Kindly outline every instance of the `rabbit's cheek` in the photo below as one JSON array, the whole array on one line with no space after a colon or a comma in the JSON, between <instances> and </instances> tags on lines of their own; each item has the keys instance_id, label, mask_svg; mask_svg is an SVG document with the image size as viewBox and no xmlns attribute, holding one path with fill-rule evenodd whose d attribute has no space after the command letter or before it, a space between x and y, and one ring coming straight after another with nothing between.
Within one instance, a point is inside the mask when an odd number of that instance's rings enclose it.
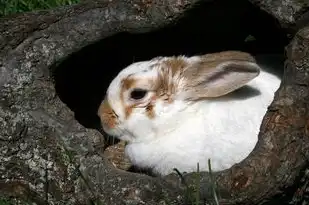
<instances>
[{"instance_id":1,"label":"rabbit's cheek","mask_svg":"<svg viewBox=\"0 0 309 205\"><path fill-rule=\"evenodd\" d=\"M153 104L149 103L151 104L148 104L146 107L146 111L145 109L146 113L146 114L149 119L153 119L155 117L155 113Z\"/></svg>"},{"instance_id":2,"label":"rabbit's cheek","mask_svg":"<svg viewBox=\"0 0 309 205\"><path fill-rule=\"evenodd\" d=\"M136 104L129 106L125 107L125 119L129 119L133 111L133 109L137 108L137 109L141 108L145 109L145 113L148 118L153 119L155 115L154 108L154 100L150 101L149 103L149 101L147 102Z\"/></svg>"},{"instance_id":3,"label":"rabbit's cheek","mask_svg":"<svg viewBox=\"0 0 309 205\"><path fill-rule=\"evenodd\" d=\"M98 114L100 118L104 129L114 129L117 125L118 120L117 117L112 109L109 104L105 101L102 101L104 102L100 105Z\"/></svg>"},{"instance_id":4,"label":"rabbit's cheek","mask_svg":"<svg viewBox=\"0 0 309 205\"><path fill-rule=\"evenodd\" d=\"M128 119L130 116L133 110L133 107L131 106L129 106L125 108L125 119Z\"/></svg>"}]
</instances>

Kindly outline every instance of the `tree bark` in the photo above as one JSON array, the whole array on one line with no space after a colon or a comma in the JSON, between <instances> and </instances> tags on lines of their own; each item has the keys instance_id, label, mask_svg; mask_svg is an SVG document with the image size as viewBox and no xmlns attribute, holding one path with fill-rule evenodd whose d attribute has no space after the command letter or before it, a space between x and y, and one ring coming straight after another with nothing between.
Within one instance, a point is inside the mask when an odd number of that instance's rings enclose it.
<instances>
[{"instance_id":1,"label":"tree bark","mask_svg":"<svg viewBox=\"0 0 309 205\"><path fill-rule=\"evenodd\" d=\"M92 1L88 0L76 5L45 11L31 12L3 18L0 23L0 194L11 196L35 202L39 204L181 204L187 203L186 191L197 188L196 175L192 173L184 175L185 184L177 175L173 174L164 178L154 178L149 176L117 170L102 155L102 148L106 143L98 131L81 126L75 119L73 112L57 97L50 66L57 65L69 55L85 46L122 31L133 33L143 33L164 27L178 20L187 11L201 2L197 0L123 1ZM309 27L305 27L297 33L286 49L287 57L283 81L263 121L257 146L247 159L224 172L213 173L220 199L220 204L262 204L266 202L286 201L286 198L298 200L296 189L305 190L309 155L309 62ZM208 173L200 173L201 200L213 201L212 187L213 183ZM288 27L285 21L274 15L280 22ZM290 195L288 191L293 191L294 195Z\"/></svg>"},{"instance_id":2,"label":"tree bark","mask_svg":"<svg viewBox=\"0 0 309 205\"><path fill-rule=\"evenodd\" d=\"M274 0L248 0L251 2L267 12L277 19L278 23L283 27L287 29L288 29L288 31L294 35L298 30L307 25L307 24L309 20L309 6L308 1L304 0L280 0L282 1Z\"/></svg>"}]
</instances>

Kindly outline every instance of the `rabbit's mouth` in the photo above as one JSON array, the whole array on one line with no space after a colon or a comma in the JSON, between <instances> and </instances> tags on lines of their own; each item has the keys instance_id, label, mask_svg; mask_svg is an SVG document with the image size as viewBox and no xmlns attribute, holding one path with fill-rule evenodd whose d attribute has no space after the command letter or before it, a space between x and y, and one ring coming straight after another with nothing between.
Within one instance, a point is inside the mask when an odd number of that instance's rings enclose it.
<instances>
[{"instance_id":1,"label":"rabbit's mouth","mask_svg":"<svg viewBox=\"0 0 309 205\"><path fill-rule=\"evenodd\" d=\"M101 123L102 129L103 132L108 135L112 137L114 137L118 138L122 135L122 131L117 127L119 126L116 126L112 128L106 124L105 123Z\"/></svg>"},{"instance_id":2,"label":"rabbit's mouth","mask_svg":"<svg viewBox=\"0 0 309 205\"><path fill-rule=\"evenodd\" d=\"M133 135L127 132L126 132L118 126L116 126L112 128L109 127L103 123L102 124L103 132L109 136L115 138L120 139L118 140L129 142L133 142L135 139Z\"/></svg>"}]
</instances>

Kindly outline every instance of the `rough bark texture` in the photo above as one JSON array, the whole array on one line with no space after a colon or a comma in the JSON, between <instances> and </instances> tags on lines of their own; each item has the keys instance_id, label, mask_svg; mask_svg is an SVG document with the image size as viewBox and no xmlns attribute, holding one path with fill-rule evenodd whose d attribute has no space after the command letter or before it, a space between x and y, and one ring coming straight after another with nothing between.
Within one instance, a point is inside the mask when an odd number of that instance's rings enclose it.
<instances>
[{"instance_id":1,"label":"rough bark texture","mask_svg":"<svg viewBox=\"0 0 309 205\"><path fill-rule=\"evenodd\" d=\"M0 194L17 197L41 204L105 204L184 204L185 190L197 187L194 174L184 175L188 187L181 183L178 176L172 175L163 179L117 170L102 156L102 148L106 142L98 131L81 126L75 119L73 114L57 95L49 67L56 65L71 53L99 40L122 31L128 31L132 33L142 33L163 27L179 19L183 12L196 4L199 0L139 1L88 1L73 6L58 8L53 10L27 13L4 18L0 21L0 182ZM287 58L283 82L276 94L275 99L266 115L261 128L260 139L256 148L246 160L228 170L214 175L221 197L222 204L261 204L268 201L283 200L288 191L295 191L294 185L301 181L300 190L306 190L307 176L305 170L308 166L309 152L309 83L309 26L299 31L287 48ZM279 6L286 12L278 14L274 9L265 9L277 18L282 25L289 26L295 23L297 14L289 11L290 2ZM209 174L201 173L201 200L209 200L213 199ZM272 1L258 1L262 7L274 8ZM293 200L299 200L296 192ZM298 7L299 1L294 4Z\"/></svg>"},{"instance_id":2,"label":"rough bark texture","mask_svg":"<svg viewBox=\"0 0 309 205\"><path fill-rule=\"evenodd\" d=\"M309 2L306 0L252 0L248 0L262 9L266 11L276 18L281 25L286 28L290 29L295 32L296 31L301 28L305 26L309 20Z\"/></svg>"}]
</instances>

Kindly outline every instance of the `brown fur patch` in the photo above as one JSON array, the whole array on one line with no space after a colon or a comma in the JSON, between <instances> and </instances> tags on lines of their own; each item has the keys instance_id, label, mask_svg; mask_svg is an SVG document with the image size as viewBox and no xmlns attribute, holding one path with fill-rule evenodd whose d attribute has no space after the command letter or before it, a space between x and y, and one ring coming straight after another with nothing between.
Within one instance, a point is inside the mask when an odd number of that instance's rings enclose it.
<instances>
[{"instance_id":1,"label":"brown fur patch","mask_svg":"<svg viewBox=\"0 0 309 205\"><path fill-rule=\"evenodd\" d=\"M221 51L223 52L212 53L200 56L200 58L201 58L199 62L190 66L190 68L186 70L186 74L184 75L189 75L195 77L200 76L204 76L200 73L206 73L210 72L220 64L224 62L233 61L241 61L252 62L256 62L253 56L252 57L249 53L238 51Z\"/></svg>"},{"instance_id":2,"label":"brown fur patch","mask_svg":"<svg viewBox=\"0 0 309 205\"><path fill-rule=\"evenodd\" d=\"M125 109L125 119L128 119L131 114L133 110L133 107L131 106L127 106Z\"/></svg>"},{"instance_id":3,"label":"brown fur patch","mask_svg":"<svg viewBox=\"0 0 309 205\"><path fill-rule=\"evenodd\" d=\"M158 97L159 98L164 100L165 101L170 101L171 96L172 98L172 93L174 89L174 86L169 83L166 74L165 76L163 72L158 78L156 83L158 86L156 90L156 94Z\"/></svg>"},{"instance_id":4,"label":"brown fur patch","mask_svg":"<svg viewBox=\"0 0 309 205\"><path fill-rule=\"evenodd\" d=\"M173 97L176 91L177 86L175 80L176 75L182 75L182 74L186 67L188 67L188 62L187 62L181 57L172 57L167 59L162 62L163 66L160 73L156 83L158 87L157 88L157 96L169 103L173 103Z\"/></svg>"},{"instance_id":5,"label":"brown fur patch","mask_svg":"<svg viewBox=\"0 0 309 205\"><path fill-rule=\"evenodd\" d=\"M255 62L255 60L253 56L248 53L239 51L223 51L221 52L208 54L201 56L201 60L205 63L210 63L210 67L226 61L244 61Z\"/></svg>"},{"instance_id":6,"label":"brown fur patch","mask_svg":"<svg viewBox=\"0 0 309 205\"><path fill-rule=\"evenodd\" d=\"M185 60L180 57L172 57L174 58L170 58L164 61L163 62L164 65L169 68L172 74L173 75L174 75L178 72L183 72L183 71L188 65L188 64Z\"/></svg>"},{"instance_id":7,"label":"brown fur patch","mask_svg":"<svg viewBox=\"0 0 309 205\"><path fill-rule=\"evenodd\" d=\"M122 80L121 85L120 98L122 106L125 108L125 119L128 119L132 112L132 106L129 106L129 107L125 105L124 95L125 91L129 90L131 88L136 84L136 80L130 76L128 76L128 77Z\"/></svg>"},{"instance_id":8,"label":"brown fur patch","mask_svg":"<svg viewBox=\"0 0 309 205\"><path fill-rule=\"evenodd\" d=\"M127 90L134 86L136 83L136 79L133 78L129 76L128 77L122 80L121 85L122 83L122 88L123 90Z\"/></svg>"},{"instance_id":9,"label":"brown fur patch","mask_svg":"<svg viewBox=\"0 0 309 205\"><path fill-rule=\"evenodd\" d=\"M186 70L184 77L190 76L198 79L199 77L197 76L205 76L202 74L205 74L211 72L220 64L225 62L234 61L238 61L255 62L255 58L248 53L239 51L222 51L222 52L207 54L199 57L202 59L197 63L190 66L190 68Z\"/></svg>"},{"instance_id":10,"label":"brown fur patch","mask_svg":"<svg viewBox=\"0 0 309 205\"><path fill-rule=\"evenodd\" d=\"M149 103L146 107L146 113L149 118L152 119L155 117L154 107L153 104Z\"/></svg>"},{"instance_id":11,"label":"brown fur patch","mask_svg":"<svg viewBox=\"0 0 309 205\"><path fill-rule=\"evenodd\" d=\"M103 100L103 101L100 106L98 112L98 114L100 118L102 123L108 127L110 128L114 128L116 126L117 122L117 117L116 115L109 104L106 100Z\"/></svg>"}]
</instances>

